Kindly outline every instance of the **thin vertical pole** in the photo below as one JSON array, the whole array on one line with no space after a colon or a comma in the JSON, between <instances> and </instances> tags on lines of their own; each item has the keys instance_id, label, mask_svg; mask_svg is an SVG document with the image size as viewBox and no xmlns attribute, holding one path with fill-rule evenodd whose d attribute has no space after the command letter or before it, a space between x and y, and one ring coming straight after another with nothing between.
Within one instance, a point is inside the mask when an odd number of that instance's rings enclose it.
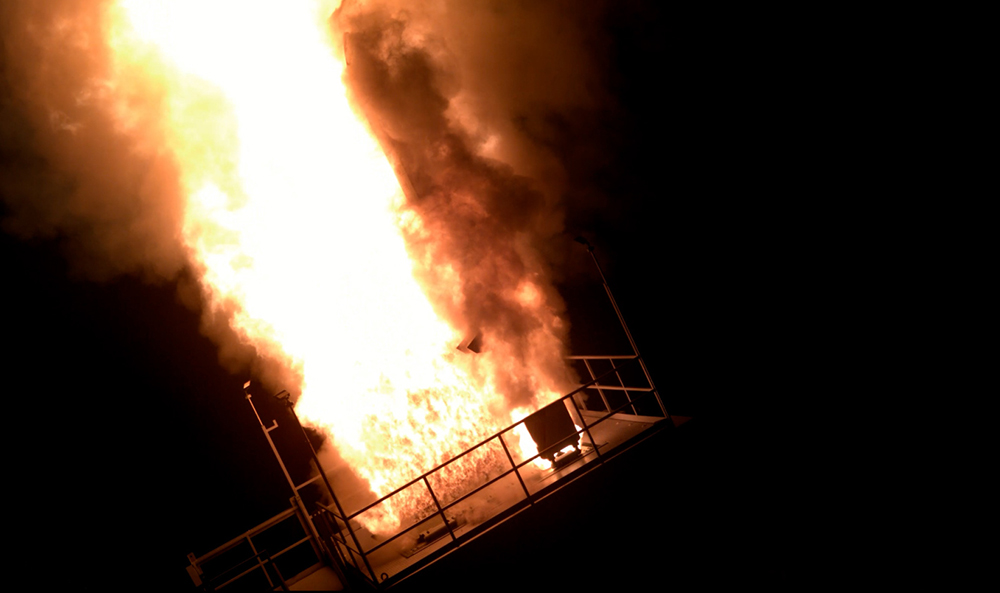
<instances>
[{"instance_id":1,"label":"thin vertical pole","mask_svg":"<svg viewBox=\"0 0 1000 593\"><path fill-rule=\"evenodd\" d=\"M431 496L433 501L438 509L443 521L451 536L453 541L457 541L457 539L440 504L427 479L425 474L422 478Z\"/></svg>"},{"instance_id":2,"label":"thin vertical pole","mask_svg":"<svg viewBox=\"0 0 1000 593\"><path fill-rule=\"evenodd\" d=\"M248 390L245 393L247 401L249 402L269 444L293 492L295 499L304 506L300 497L299 492L289 474L284 463L269 434L269 432L278 426L276 420L273 420L273 425L269 428L264 427L259 415L252 401L251 395ZM362 549L360 543L351 528L349 520L343 510L329 485L316 458L314 451L309 443L315 461L320 470L321 475L324 475L324 481L330 489L330 493L338 510L345 519L346 527L352 537L360 552ZM368 569L373 582L377 582L372 569L364 552L362 550L361 554L365 564ZM249 388L250 382L248 381L244 386L245 389ZM298 422L297 416L293 413L293 418ZM301 430L301 424L299 426Z\"/></svg>"},{"instance_id":3,"label":"thin vertical pole","mask_svg":"<svg viewBox=\"0 0 1000 593\"><path fill-rule=\"evenodd\" d=\"M526 497L531 505L533 505L533 500L521 476L505 442L501 433L498 437L501 443L514 472L525 493Z\"/></svg>"},{"instance_id":4,"label":"thin vertical pole","mask_svg":"<svg viewBox=\"0 0 1000 593\"><path fill-rule=\"evenodd\" d=\"M598 444L590 431L590 428L584 422L584 427L583 429L586 433L590 440L594 450L597 454L599 462L603 464L603 459L599 450ZM576 411L578 415L581 415L575 401L574 402L572 397L567 398L571 400Z\"/></svg>"},{"instance_id":5,"label":"thin vertical pole","mask_svg":"<svg viewBox=\"0 0 1000 593\"><path fill-rule=\"evenodd\" d=\"M260 567L272 589L274 588L274 584L270 576L265 569L264 564L256 548L253 543L251 538L248 533L246 538L257 561L258 566Z\"/></svg>"},{"instance_id":6,"label":"thin vertical pole","mask_svg":"<svg viewBox=\"0 0 1000 593\"><path fill-rule=\"evenodd\" d=\"M250 393L246 391L246 399L252 408L260 426L269 445L278 462L280 467L296 498L299 496L295 485L288 472L286 467L269 434L270 430L276 429L278 425L275 419L270 429L264 426L254 405Z\"/></svg>"},{"instance_id":7,"label":"thin vertical pole","mask_svg":"<svg viewBox=\"0 0 1000 593\"><path fill-rule=\"evenodd\" d=\"M606 407L606 411L610 412L612 409L605 395L603 390L597 385L595 385L600 396L603 402ZM590 374L593 381L596 381L597 378L592 368L588 359L584 359L584 363L587 369Z\"/></svg>"},{"instance_id":8,"label":"thin vertical pole","mask_svg":"<svg viewBox=\"0 0 1000 593\"><path fill-rule=\"evenodd\" d=\"M368 560L367 555L363 550L358 539L352 528L348 517L334 492L325 472L320 462L315 450L295 412L292 404L289 398L285 398L284 400L308 447L317 470L321 476L331 498L341 517L345 518L345 527L350 534L358 549L373 581L377 582L374 572ZM337 525L337 520L335 516L333 524Z\"/></svg>"},{"instance_id":9,"label":"thin vertical pole","mask_svg":"<svg viewBox=\"0 0 1000 593\"><path fill-rule=\"evenodd\" d=\"M284 401L291 415L303 436L311 454L312 459L331 497L342 516L346 517L327 477L326 473L321 464L315 450L295 412L294 407L289 398L285 398Z\"/></svg>"},{"instance_id":10,"label":"thin vertical pole","mask_svg":"<svg viewBox=\"0 0 1000 593\"><path fill-rule=\"evenodd\" d=\"M667 419L672 419L662 402L642 357L639 352L637 346L614 297L606 278L594 252L594 248L584 238L580 237L576 240L585 245L593 260L602 280L603 285L616 313L633 350L634 355L636 356L650 386L653 390L662 412Z\"/></svg>"},{"instance_id":11,"label":"thin vertical pole","mask_svg":"<svg viewBox=\"0 0 1000 593\"><path fill-rule=\"evenodd\" d=\"M628 392L628 390L619 372L618 368L615 364L613 359L609 358L609 361L621 386L622 386L624 392L627 400L630 404L633 411L633 414L638 415L635 405Z\"/></svg>"}]
</instances>

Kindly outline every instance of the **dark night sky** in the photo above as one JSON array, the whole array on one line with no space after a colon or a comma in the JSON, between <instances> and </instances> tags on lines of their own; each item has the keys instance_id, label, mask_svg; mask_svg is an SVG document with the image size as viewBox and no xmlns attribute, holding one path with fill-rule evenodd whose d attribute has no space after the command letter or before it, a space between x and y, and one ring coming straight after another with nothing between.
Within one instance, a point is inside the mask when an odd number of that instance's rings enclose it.
<instances>
[{"instance_id":1,"label":"dark night sky","mask_svg":"<svg viewBox=\"0 0 1000 593\"><path fill-rule=\"evenodd\" d=\"M810 333L823 327L808 304L823 287L808 279L815 261L802 249L817 209L801 207L810 167L792 121L808 121L809 113L787 105L788 75L801 65L771 61L753 35L691 15L667 14L637 2L635 11L614 24L610 90L619 100L616 155L596 179L614 199L598 217L582 214L583 228L570 215L568 234L584 234L594 243L619 302L667 402L674 412L697 417L680 470L665 461L651 475L679 472L691 485L674 499L659 494L649 505L657 519L623 528L631 538L671 523L662 517L685 517L686 534L693 546L684 560L701 572L739 565L749 581L784 579L798 570L794 550L791 523L803 520L799 461L788 449L786 398L828 388L811 380ZM136 581L175 591L187 586L185 553L201 554L287 506L288 491L242 394L243 376L230 374L218 366L216 346L198 332L198 315L178 303L174 285L150 285L128 276L101 283L70 277L60 239L22 241L2 233L7 442L10 467L6 481L25 526L23 553L27 560L58 568L59 577L93 588L134 589ZM563 284L576 344L589 345L603 331L615 333L615 320L596 278L576 276ZM635 488L652 486L647 478L629 484Z\"/></svg>"}]
</instances>

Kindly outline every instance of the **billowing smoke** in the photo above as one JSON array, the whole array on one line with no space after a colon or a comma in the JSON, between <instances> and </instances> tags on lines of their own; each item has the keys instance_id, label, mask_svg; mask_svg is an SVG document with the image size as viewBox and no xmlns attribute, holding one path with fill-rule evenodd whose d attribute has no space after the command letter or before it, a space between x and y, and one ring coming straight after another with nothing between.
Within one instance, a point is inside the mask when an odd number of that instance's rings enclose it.
<instances>
[{"instance_id":1,"label":"billowing smoke","mask_svg":"<svg viewBox=\"0 0 1000 593\"><path fill-rule=\"evenodd\" d=\"M154 283L175 283L180 301L202 312L202 331L219 345L219 361L232 371L250 371L272 385L294 383L296 373L278 352L262 352L236 335L230 323L234 310L230 303L206 303L181 236L185 200L175 163L163 140L163 90L151 82L115 77L106 38L107 18L113 2L84 0L24 1L4 2L0 9L0 32L4 41L0 95L0 193L5 210L2 230L22 238L58 241L75 276L100 281L124 274L135 275Z\"/></svg>"},{"instance_id":2,"label":"billowing smoke","mask_svg":"<svg viewBox=\"0 0 1000 593\"><path fill-rule=\"evenodd\" d=\"M506 365L495 381L514 406L530 405L537 390L532 378L539 370L570 385L562 359L568 328L562 321L563 301L552 286L550 264L563 246L563 201L567 176L553 148L560 114L591 111L600 102L585 49L586 15L571 17L578 8L559 3L471 3L458 1L417 4L386 2L345 2L333 20L344 36L353 101L370 122L394 162L414 218L403 217L403 229L420 278L442 316L471 336L478 335L485 350L501 349ZM540 300L546 305L542 312L530 305Z\"/></svg>"},{"instance_id":3,"label":"billowing smoke","mask_svg":"<svg viewBox=\"0 0 1000 593\"><path fill-rule=\"evenodd\" d=\"M552 263L560 264L571 237L563 233L567 207L601 202L580 194L591 179L574 179L575 174L603 158L593 151L593 123L607 107L601 61L607 7L603 3L549 2L469 2L461 0L415 3L397 0L347 1L331 16L331 26L343 36L353 99L391 155L407 194L407 208L400 220L419 277L440 314L483 348L511 360L498 385L514 405L530 404L533 388L527 360L553 377L570 380L561 361L566 333L561 299L552 286ZM105 36L108 1L77 0L7 1L0 7L3 47L0 98L0 191L6 209L2 229L20 237L58 240L77 274L99 280L126 273L177 284L183 301L204 310L204 331L220 344L221 357L230 368L245 368L256 358L256 374L283 388L295 381L271 355L254 350L231 329L232 307L205 301L181 235L185 202L176 166L163 141L163 91L147 80L116 86ZM543 302L546 317L531 313L523 304ZM553 335L556 341L533 340L542 333Z\"/></svg>"},{"instance_id":4,"label":"billowing smoke","mask_svg":"<svg viewBox=\"0 0 1000 593\"><path fill-rule=\"evenodd\" d=\"M58 0L51 2L5 2L2 7L3 65L3 155L2 194L10 215L4 219L4 230L25 237L59 238L77 272L97 280L126 272L160 279L175 279L187 261L178 237L183 203L172 162L160 149L156 95L136 89L113 89L104 84L109 78L108 52L102 33L102 17L107 3ZM133 115L129 121L117 116L116 103Z\"/></svg>"}]
</instances>

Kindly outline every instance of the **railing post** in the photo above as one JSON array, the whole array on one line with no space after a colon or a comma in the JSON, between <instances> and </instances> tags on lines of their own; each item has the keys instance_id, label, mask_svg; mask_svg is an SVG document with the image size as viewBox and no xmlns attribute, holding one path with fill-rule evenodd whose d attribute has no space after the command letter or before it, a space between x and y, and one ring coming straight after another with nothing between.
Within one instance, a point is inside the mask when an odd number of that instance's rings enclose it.
<instances>
[{"instance_id":1,"label":"railing post","mask_svg":"<svg viewBox=\"0 0 1000 593\"><path fill-rule=\"evenodd\" d=\"M201 578L203 571L199 566L197 557L195 557L194 553L188 553L187 557L191 565L186 568L196 588L201 586L203 582Z\"/></svg>"},{"instance_id":2,"label":"railing post","mask_svg":"<svg viewBox=\"0 0 1000 593\"><path fill-rule=\"evenodd\" d=\"M611 407L603 391L599 386L595 385L600 396L606 408L606 411L610 411ZM590 364L589 359L583 359L585 365L587 369L590 374L592 380L596 380L597 378Z\"/></svg>"},{"instance_id":3,"label":"railing post","mask_svg":"<svg viewBox=\"0 0 1000 593\"><path fill-rule=\"evenodd\" d=\"M440 515L454 542L458 540L457 539L440 504L429 483L425 473L422 479L437 508Z\"/></svg>"},{"instance_id":4,"label":"railing post","mask_svg":"<svg viewBox=\"0 0 1000 593\"><path fill-rule=\"evenodd\" d=\"M584 420L584 425L583 430L587 435L591 442L592 447L597 454L599 462L603 464L603 460L597 443L590 431L590 428ZM574 409L578 415L582 418L583 416L581 413L572 397L569 397L570 401L572 401ZM610 408L608 411L610 412Z\"/></svg>"},{"instance_id":5,"label":"railing post","mask_svg":"<svg viewBox=\"0 0 1000 593\"><path fill-rule=\"evenodd\" d=\"M310 543L318 560L323 561L323 555L321 544L321 538L301 498L297 497L290 497L291 506L296 510L296 515L303 530L310 539Z\"/></svg>"},{"instance_id":6,"label":"railing post","mask_svg":"<svg viewBox=\"0 0 1000 593\"><path fill-rule=\"evenodd\" d=\"M516 463L515 463L503 438L503 434L501 432L498 436L501 443L514 472L529 502L529 504L533 506L533 498L529 492L518 470Z\"/></svg>"},{"instance_id":7,"label":"railing post","mask_svg":"<svg viewBox=\"0 0 1000 593\"><path fill-rule=\"evenodd\" d=\"M634 415L639 415L636 409L633 401L628 393L628 389L625 384L619 372L619 368L615 364L613 359L609 357L609 361L612 367L619 382L622 387L627 400L630 404Z\"/></svg>"},{"instance_id":8,"label":"railing post","mask_svg":"<svg viewBox=\"0 0 1000 593\"><path fill-rule=\"evenodd\" d=\"M258 564L265 576L268 582L272 589L274 588L274 584L266 570L258 552L252 541L252 540L249 534L247 534L246 538L256 559Z\"/></svg>"},{"instance_id":9,"label":"railing post","mask_svg":"<svg viewBox=\"0 0 1000 593\"><path fill-rule=\"evenodd\" d=\"M369 573L369 575L373 583L378 583L377 578L364 550L363 550L357 537L350 525L350 518L347 518L347 529L358 548L358 552L361 556L363 562Z\"/></svg>"},{"instance_id":10,"label":"railing post","mask_svg":"<svg viewBox=\"0 0 1000 593\"><path fill-rule=\"evenodd\" d=\"M584 245L590 254L594 263L597 268L608 297L619 319L621 325L631 345L633 352L637 358L649 384L653 390L665 418L670 419L671 417L667 411L657 391L632 335L616 302L606 278L594 252L594 248L587 240L582 237L577 237L576 241Z\"/></svg>"}]
</instances>

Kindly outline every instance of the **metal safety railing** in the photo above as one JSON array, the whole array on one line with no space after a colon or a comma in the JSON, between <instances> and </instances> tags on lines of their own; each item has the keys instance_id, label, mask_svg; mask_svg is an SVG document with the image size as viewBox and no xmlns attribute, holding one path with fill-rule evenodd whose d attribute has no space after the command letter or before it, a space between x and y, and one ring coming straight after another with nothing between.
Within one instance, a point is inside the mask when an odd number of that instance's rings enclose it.
<instances>
[{"instance_id":1,"label":"metal safety railing","mask_svg":"<svg viewBox=\"0 0 1000 593\"><path fill-rule=\"evenodd\" d=\"M287 391L279 392L307 443L318 474L303 484L294 483L269 433L278 427L276 420L270 428L264 425L252 402L248 381L243 388L262 430L293 492L292 508L254 529L298 514L306 536L291 547L310 541L318 559L327 558L345 585L350 586L351 577L358 576L370 585L381 586L401 579L434 559L569 483L567 478L588 471L622 450L612 446L602 452L593 432L611 418L629 418L648 425L671 419L614 297L591 245L580 236L576 240L587 248L599 273L605 290L633 352L628 356L568 356L574 365L582 364L590 380L531 415L494 434L354 513L345 512L304 430L299 422ZM410 524L378 539L366 549L361 543L359 517L412 488L423 489L426 503ZM511 433L527 430L527 421L552 406L562 405L570 413L576 429L558 437L557 443L525 459L515 460L509 440ZM524 494L520 499L475 524L460 525L455 516L456 506L512 476L517 480L509 485ZM271 556L253 548L252 531L198 558L190 553L188 570L196 585L202 585L202 565L223 550L246 538L254 554L244 561L250 568L232 569L236 574L220 583L218 576L210 583L213 589L220 588L253 571L272 564L283 588L285 584L273 560L290 549L286 548ZM430 527L438 519L441 525L421 535L426 550L436 549L399 570L399 565L383 571L385 558L375 558L391 544L419 527ZM504 468L486 475L486 479L455 495L456 487L442 488L451 465L476 455L492 458L494 468ZM543 457L560 464L561 475L547 484L529 483L530 475L525 475L526 467ZM315 513L309 514L300 495L300 489L321 479L334 508L318 502ZM565 443L574 435L581 447L562 457L548 455ZM627 375L635 363L643 374L642 385L635 385ZM601 406L596 406L592 393L597 393ZM618 445L639 437L634 433ZM449 536L443 545L438 545L445 533ZM268 583L274 588L274 581L268 575Z\"/></svg>"},{"instance_id":2,"label":"metal safety railing","mask_svg":"<svg viewBox=\"0 0 1000 593\"><path fill-rule=\"evenodd\" d=\"M590 380L546 406L565 406L577 429L557 438L557 443L526 457L520 451L520 431L526 430L527 421L541 410L497 432L355 512L346 514L331 488L332 506L318 502L311 515L298 492L325 477L317 462L319 474L298 485L285 473L295 495L291 499L292 507L200 557L189 554L191 579L203 590L219 590L259 570L272 589L287 586L275 560L310 541L316 563L332 563L342 581L353 576L375 586L391 584L457 546L562 487L567 478L603 463L613 449L603 452L593 432L611 418L630 419L651 424L671 418L651 380L634 384L636 365L649 377L637 355L615 356L572 356L567 358L585 368ZM418 491L413 498L424 500L424 510L394 532L377 537L359 537L363 530L358 519L412 488ZM455 514L460 505L506 480L512 480L508 485L519 494L516 500L475 524L461 524ZM427 529L423 556L411 563L385 568L385 553L389 545L417 529ZM569 438L581 444L578 454L558 468L562 473L552 481L539 480L538 471L527 471L538 459L551 456ZM465 460L484 461L495 470L461 488L445 487L450 467ZM266 532L296 516L301 534L277 547L273 555L260 548L254 540ZM269 433L277 427L276 421L271 427L260 425L273 449ZM226 559L217 560L245 544L247 549ZM296 569L287 573L293 576L302 571L301 561ZM596 393L600 399L582 397L586 393Z\"/></svg>"},{"instance_id":3,"label":"metal safety railing","mask_svg":"<svg viewBox=\"0 0 1000 593\"><path fill-rule=\"evenodd\" d=\"M372 503L350 514L344 515L336 509L320 504L321 510L312 517L324 523L323 534L328 547L337 547L337 554L372 584L388 584L418 568L417 563L393 575L383 571L371 559L378 551L417 529L430 527L437 519L442 524L435 530L439 536L449 536L436 552L444 553L507 517L559 488L560 480L541 488L531 488L523 471L536 460L557 449L565 439L525 459L515 460L509 440L518 427L525 424L529 416L488 437L468 449L415 478ZM627 386L622 374L629 364L639 362L639 356L577 356L569 358L584 362L591 376L590 381L548 405L565 405L578 428L574 433L580 441L585 436L590 445L586 453L581 452L579 464L574 470L575 461L566 465L574 473L596 460L600 465L607 454L601 452L592 432L595 428L606 421L622 414L637 416L641 405L652 404L657 413L656 420L669 420L669 415L651 381L645 386ZM431 511L393 533L379 538L375 544L364 549L356 532L360 529L357 519L412 488L423 488ZM521 499L473 528L460 531L457 519L447 513L472 497L512 475L516 477L517 485L523 495ZM504 470L471 487L468 491L446 499L434 487L435 477L468 456L491 450L507 464ZM595 416L594 410L585 410L576 397L588 390L599 393L605 409ZM614 406L604 392L610 390L622 391L625 395L625 402ZM612 369L599 375L595 375L592 363L598 360L610 361ZM610 378L616 379L614 384L601 382ZM649 420L649 415L641 415L644 419Z\"/></svg>"},{"instance_id":4,"label":"metal safety railing","mask_svg":"<svg viewBox=\"0 0 1000 593\"><path fill-rule=\"evenodd\" d=\"M626 355L608 356L570 356L566 359L582 364L591 380L589 384L583 386L582 390L595 392L599 395L604 411L619 407L608 400L612 393L619 393L623 394L633 415L641 415L639 409L633 400L633 394L640 393L651 393L655 396L656 410L665 417L670 417L641 359L636 355ZM634 361L638 362L646 380L643 386L628 386L622 374L629 363ZM595 372L595 366L600 362L610 366L610 370L602 373L599 377ZM600 380L613 376L616 381L612 384L601 384Z\"/></svg>"},{"instance_id":5,"label":"metal safety railing","mask_svg":"<svg viewBox=\"0 0 1000 593\"><path fill-rule=\"evenodd\" d=\"M312 548L312 560L305 563L314 565L323 562L322 555L310 533L308 521L292 498L292 507L259 524L237 537L200 556L188 555L189 564L188 571L195 585L202 590L213 591L224 588L247 576L260 571L269 586L273 589L280 587L287 591L286 581L275 560L292 552L304 544L310 544ZM296 575L301 571L304 561L301 557L289 562L288 566ZM266 538L265 534L270 532L271 540L266 545L270 547L278 546L278 551L272 553L260 545L259 539ZM274 537L274 529L285 531L284 537ZM288 529L288 523L297 524L297 528ZM298 520L294 523L290 521L293 517Z\"/></svg>"}]
</instances>

